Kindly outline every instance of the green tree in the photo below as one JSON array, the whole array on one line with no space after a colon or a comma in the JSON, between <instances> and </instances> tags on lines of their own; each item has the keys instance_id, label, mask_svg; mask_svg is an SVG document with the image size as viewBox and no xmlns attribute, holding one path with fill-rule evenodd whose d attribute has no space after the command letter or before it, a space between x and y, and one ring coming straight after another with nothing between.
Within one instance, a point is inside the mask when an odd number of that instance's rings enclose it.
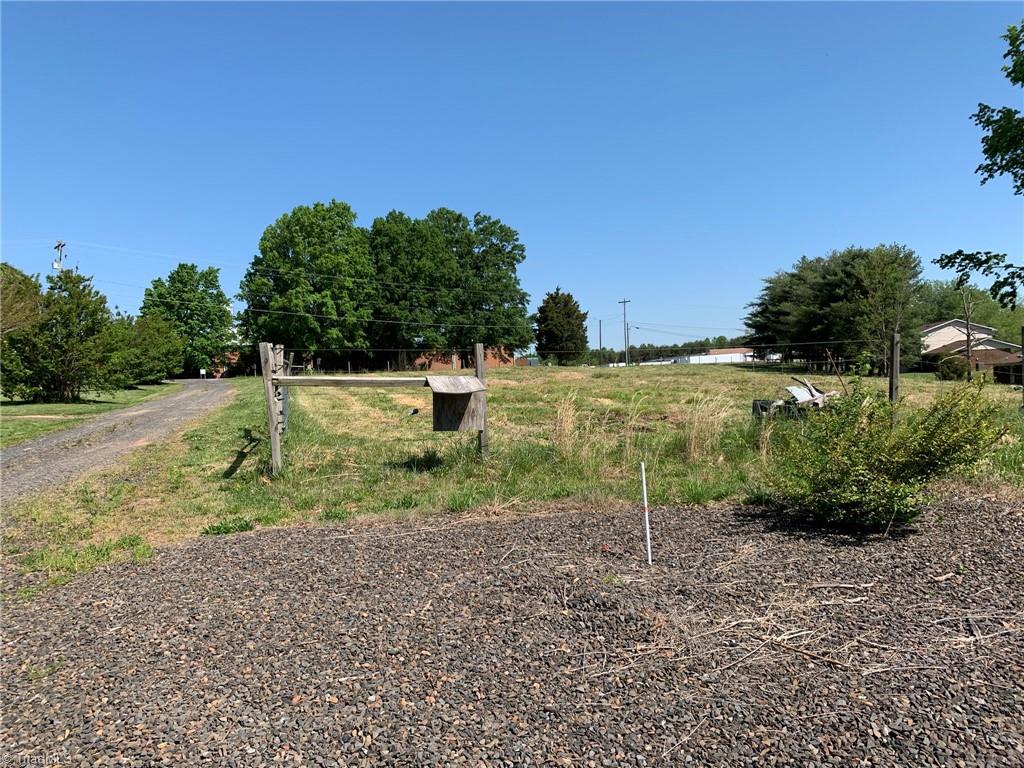
<instances>
[{"instance_id":1,"label":"green tree","mask_svg":"<svg viewBox=\"0 0 1024 768\"><path fill-rule=\"evenodd\" d=\"M1009 107L996 108L979 102L978 110L971 118L983 131L982 150L986 159L975 171L981 175L982 185L999 175L1011 176L1015 195L1024 195L1024 119L1019 110ZM992 279L990 294L1005 307L1015 308L1024 282L1024 265L1010 263L1006 254L989 251L966 251L962 249L943 255L933 261L942 268L955 271L960 284L965 286L973 273ZM1001 68L1011 84L1024 88L1024 20L1020 27L1011 24L1003 38L1009 45L1004 57L1008 63Z\"/></svg>"},{"instance_id":2,"label":"green tree","mask_svg":"<svg viewBox=\"0 0 1024 768\"><path fill-rule=\"evenodd\" d=\"M0 385L5 396L48 402L71 402L79 399L84 388L108 391L117 386L109 377L102 340L103 334L111 320L105 297L92 287L91 278L70 270L63 270L47 278L48 288L41 300L41 319L37 324L14 331L4 338L5 352L0 375Z\"/></svg>"},{"instance_id":3,"label":"green tree","mask_svg":"<svg viewBox=\"0 0 1024 768\"><path fill-rule=\"evenodd\" d=\"M228 298L220 287L218 270L212 267L200 270L195 264L182 263L175 267L166 278L156 278L145 291L140 313L141 317L158 317L167 323L184 345L183 372L195 376L200 368L210 368L214 359L223 353L232 341L232 316Z\"/></svg>"},{"instance_id":4,"label":"green tree","mask_svg":"<svg viewBox=\"0 0 1024 768\"><path fill-rule=\"evenodd\" d=\"M921 302L922 290L920 258L906 246L895 245L879 246L857 254L852 268L858 283L858 291L852 301L858 320L857 326L862 337L868 340L872 355L883 362L883 370L888 371L893 333L901 333L901 359L909 363L920 351Z\"/></svg>"},{"instance_id":5,"label":"green tree","mask_svg":"<svg viewBox=\"0 0 1024 768\"><path fill-rule=\"evenodd\" d=\"M0 338L11 333L31 327L39 323L42 318L42 293L38 277L30 276L6 263L0 263Z\"/></svg>"},{"instance_id":6,"label":"green tree","mask_svg":"<svg viewBox=\"0 0 1024 768\"><path fill-rule=\"evenodd\" d=\"M427 220L440 234L448 250L454 256L457 273L451 318L446 319L448 346L465 349L477 342L493 347L520 350L528 346L534 338L527 313L528 295L521 288L516 268L525 259L525 250L516 231L499 220L481 213L476 213L471 223L464 215L446 208L440 208L428 213Z\"/></svg>"},{"instance_id":7,"label":"green tree","mask_svg":"<svg viewBox=\"0 0 1024 768\"><path fill-rule=\"evenodd\" d=\"M128 315L117 315L105 330L102 339L104 363L109 381L122 388L140 384L153 384L178 373L183 369L184 345L170 324L157 315L135 318Z\"/></svg>"},{"instance_id":8,"label":"green tree","mask_svg":"<svg viewBox=\"0 0 1024 768\"><path fill-rule=\"evenodd\" d=\"M853 247L818 258L801 258L791 270L778 273L766 279L761 293L751 305L746 323L751 332L748 342L758 346L762 355L773 352L782 354L785 359L798 356L824 361L828 353L836 357L854 358L865 349L861 338L866 338L871 355L883 371L887 364L891 333L902 332L901 352L910 360L918 351L920 341L915 329L919 323L920 262L911 250L899 245L880 245L870 249Z\"/></svg>"},{"instance_id":9,"label":"green tree","mask_svg":"<svg viewBox=\"0 0 1024 768\"><path fill-rule=\"evenodd\" d=\"M588 343L585 325L587 313L582 311L578 302L570 293L561 291L559 286L554 291L547 294L538 309L536 316L536 344L538 354L542 357L555 357L560 365L578 359L587 353Z\"/></svg>"},{"instance_id":10,"label":"green tree","mask_svg":"<svg viewBox=\"0 0 1024 768\"><path fill-rule=\"evenodd\" d=\"M410 360L406 350L439 350L449 346L449 329L445 324L452 317L460 284L458 266L440 231L427 220L415 220L398 211L392 211L386 216L375 219L369 233L369 247L377 281L376 322L370 324L369 332L373 347L380 350L402 350L383 353L397 362L399 368L405 368Z\"/></svg>"},{"instance_id":11,"label":"green tree","mask_svg":"<svg viewBox=\"0 0 1024 768\"><path fill-rule=\"evenodd\" d=\"M971 118L986 133L982 138L982 149L986 159L977 169L983 184L999 175L1008 175L1012 178L1015 195L1024 194L1024 119L1019 110L1009 107L995 108L980 102L977 111ZM1008 61L1001 69L1011 84L1024 88L1024 19L1021 26L1010 25L1003 38L1009 45L1003 58Z\"/></svg>"},{"instance_id":12,"label":"green tree","mask_svg":"<svg viewBox=\"0 0 1024 768\"><path fill-rule=\"evenodd\" d=\"M347 204L333 200L328 203L317 202L311 206L298 206L266 228L259 242L259 250L243 278L238 298L247 304L240 316L243 339L250 344L266 341L299 350L366 349L369 345L369 322L377 302L373 265L369 251L367 231L355 225L356 215Z\"/></svg>"},{"instance_id":13,"label":"green tree","mask_svg":"<svg viewBox=\"0 0 1024 768\"><path fill-rule=\"evenodd\" d=\"M1024 307L1018 307L1012 310L1003 306L992 297L989 292L974 285L965 285L962 289L966 292L968 301L973 305L972 322L995 328L994 336L999 339L1016 343L1019 337L1020 329L1024 323ZM956 281L937 281L926 281L922 287L921 318L923 325L963 317L963 295Z\"/></svg>"}]
</instances>

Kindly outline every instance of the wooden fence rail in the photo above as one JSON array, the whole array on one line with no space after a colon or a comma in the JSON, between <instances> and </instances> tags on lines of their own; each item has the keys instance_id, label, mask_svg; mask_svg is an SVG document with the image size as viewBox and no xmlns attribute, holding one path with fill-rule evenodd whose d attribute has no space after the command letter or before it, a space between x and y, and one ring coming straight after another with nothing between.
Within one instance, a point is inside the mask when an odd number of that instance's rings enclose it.
<instances>
[{"instance_id":1,"label":"wooden fence rail","mask_svg":"<svg viewBox=\"0 0 1024 768\"><path fill-rule=\"evenodd\" d=\"M427 386L431 388L435 431L459 431L476 430L478 434L478 448L481 455L486 456L488 452L487 407L483 344L474 345L476 376L413 376L399 377L363 375L327 376L323 375L291 376L291 360L286 366L283 346L262 342L259 347L271 448L271 475L277 474L283 467L282 437L287 428L289 389L294 386L389 388L394 387Z\"/></svg>"}]
</instances>

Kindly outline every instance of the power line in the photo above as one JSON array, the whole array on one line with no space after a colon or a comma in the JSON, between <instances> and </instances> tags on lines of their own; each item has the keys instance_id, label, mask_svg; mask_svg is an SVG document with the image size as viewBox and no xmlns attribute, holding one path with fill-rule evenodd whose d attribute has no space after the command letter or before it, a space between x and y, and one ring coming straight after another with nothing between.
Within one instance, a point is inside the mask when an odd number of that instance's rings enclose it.
<instances>
[{"instance_id":1,"label":"power line","mask_svg":"<svg viewBox=\"0 0 1024 768\"><path fill-rule=\"evenodd\" d=\"M356 315L333 315L285 310L278 310L247 307L242 312L293 316L342 321L371 322L383 324L406 325L445 328L463 327L468 328L521 328L521 324L468 323L450 322L438 323L419 321L410 321L375 318ZM206 306L206 302L191 301L151 296L152 301L190 306ZM97 280L97 282L117 284L127 287L140 287L106 280Z\"/></svg>"},{"instance_id":2,"label":"power line","mask_svg":"<svg viewBox=\"0 0 1024 768\"><path fill-rule=\"evenodd\" d=\"M266 276L296 276L300 275L328 280L364 283L394 287L401 287L418 292L433 291L442 291L486 295L490 295L489 289L446 285L430 284L406 281L391 281L367 277L358 277L313 271L299 267L290 267L286 269L273 269L268 267L256 266L251 262L247 265L237 262L233 262L204 259L205 264L224 266L244 269L248 272ZM128 248L78 241L71 241L74 246L116 251L153 258L166 259L181 262L201 261L190 257L186 257Z\"/></svg>"}]
</instances>

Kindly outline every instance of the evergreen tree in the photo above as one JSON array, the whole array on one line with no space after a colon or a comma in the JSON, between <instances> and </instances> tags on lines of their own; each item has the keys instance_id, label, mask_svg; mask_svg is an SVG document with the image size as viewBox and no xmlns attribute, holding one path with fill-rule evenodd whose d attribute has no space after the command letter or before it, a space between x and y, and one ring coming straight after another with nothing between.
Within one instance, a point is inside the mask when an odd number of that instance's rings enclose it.
<instances>
[{"instance_id":1,"label":"evergreen tree","mask_svg":"<svg viewBox=\"0 0 1024 768\"><path fill-rule=\"evenodd\" d=\"M85 389L108 391L116 387L116 382L111 380L102 341L103 334L111 320L105 297L92 287L91 278L70 270L63 270L47 278L48 288L40 301L40 320L36 323L13 331L5 336L0 385L5 396L21 399L51 402L72 402L78 400Z\"/></svg>"},{"instance_id":2,"label":"evergreen tree","mask_svg":"<svg viewBox=\"0 0 1024 768\"><path fill-rule=\"evenodd\" d=\"M585 325L587 313L582 311L578 303L570 293L561 291L558 287L546 295L538 310L536 317L536 344L538 354L542 357L555 357L560 365L581 358L587 352L588 343Z\"/></svg>"}]
</instances>

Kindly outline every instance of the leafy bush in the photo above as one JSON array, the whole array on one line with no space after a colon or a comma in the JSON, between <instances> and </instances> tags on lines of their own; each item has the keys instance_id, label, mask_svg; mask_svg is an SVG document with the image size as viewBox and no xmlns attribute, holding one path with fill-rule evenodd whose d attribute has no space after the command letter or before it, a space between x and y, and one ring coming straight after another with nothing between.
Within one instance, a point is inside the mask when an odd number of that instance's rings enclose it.
<instances>
[{"instance_id":1,"label":"leafy bush","mask_svg":"<svg viewBox=\"0 0 1024 768\"><path fill-rule=\"evenodd\" d=\"M939 380L950 381L960 381L966 379L969 367L966 358L958 356L947 357L939 362L936 372L936 376Z\"/></svg>"},{"instance_id":2,"label":"leafy bush","mask_svg":"<svg viewBox=\"0 0 1024 768\"><path fill-rule=\"evenodd\" d=\"M811 413L806 420L791 422L776 431L775 460L767 482L773 499L799 518L820 524L861 529L877 529L908 522L918 515L926 484L934 478L971 467L983 459L1007 430L999 417L999 408L986 399L978 386L958 385L938 397L926 410L892 405L882 393L858 387L823 411Z\"/></svg>"}]
</instances>

